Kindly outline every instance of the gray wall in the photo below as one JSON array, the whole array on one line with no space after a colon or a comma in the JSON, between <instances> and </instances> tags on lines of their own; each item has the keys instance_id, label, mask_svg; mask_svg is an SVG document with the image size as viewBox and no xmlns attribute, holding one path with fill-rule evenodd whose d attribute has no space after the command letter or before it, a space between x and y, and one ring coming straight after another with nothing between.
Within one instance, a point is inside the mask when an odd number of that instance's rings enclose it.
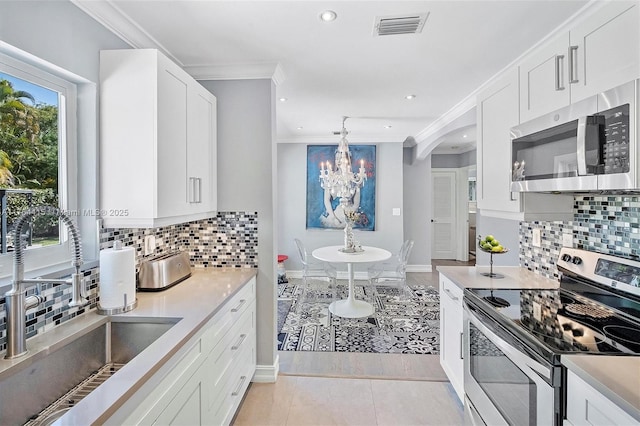
<instances>
[{"instance_id":1,"label":"gray wall","mask_svg":"<svg viewBox=\"0 0 640 426\"><path fill-rule=\"evenodd\" d=\"M460 168L469 166L477 164L477 158L476 149L459 154L431 154L431 168Z\"/></svg>"},{"instance_id":2,"label":"gray wall","mask_svg":"<svg viewBox=\"0 0 640 426\"><path fill-rule=\"evenodd\" d=\"M517 220L513 220L483 216L479 210L476 216L476 236L485 236L491 234L500 241L503 246L509 249L508 253L493 256L494 266L519 266L519 232L520 222ZM490 265L490 255L476 248L476 265L485 266Z\"/></svg>"},{"instance_id":3,"label":"gray wall","mask_svg":"<svg viewBox=\"0 0 640 426\"><path fill-rule=\"evenodd\" d=\"M343 243L343 230L333 230L306 229L306 163L307 145L302 143L282 143L277 145L278 178L278 215L281 226L278 235L278 252L290 256L285 265L288 270L301 271L302 267L295 247L294 238L299 238L305 245L309 253L316 248L329 245L339 245ZM355 238L365 245L381 247L395 253L399 250L404 238L403 223L403 193L402 144L394 143L377 144L376 158L377 162L376 191L376 218L375 231L355 231ZM400 208L401 216L392 216L392 208ZM365 266L360 266L355 270L363 270Z\"/></svg>"},{"instance_id":4,"label":"gray wall","mask_svg":"<svg viewBox=\"0 0 640 426\"><path fill-rule=\"evenodd\" d=\"M96 83L99 81L99 50L106 49L130 48L127 44L68 1L21 1L3 0L0 4L0 40L19 48Z\"/></svg>"},{"instance_id":5,"label":"gray wall","mask_svg":"<svg viewBox=\"0 0 640 426\"><path fill-rule=\"evenodd\" d=\"M258 213L258 265L257 288L257 365L272 366L276 360L275 339L276 313L275 274L276 256L274 246L274 198L273 176L276 169L273 138L274 131L275 89L271 80L236 80L232 81L199 81L203 86L216 96L218 113L218 211L254 211Z\"/></svg>"},{"instance_id":6,"label":"gray wall","mask_svg":"<svg viewBox=\"0 0 640 426\"><path fill-rule=\"evenodd\" d=\"M414 240L414 247L410 256L409 265L420 266L431 266L431 228L430 224L431 214L431 161L430 156L423 160L417 160L409 158L412 154L411 149L405 149L405 159L403 163L404 213L404 228L406 237Z\"/></svg>"}]
</instances>

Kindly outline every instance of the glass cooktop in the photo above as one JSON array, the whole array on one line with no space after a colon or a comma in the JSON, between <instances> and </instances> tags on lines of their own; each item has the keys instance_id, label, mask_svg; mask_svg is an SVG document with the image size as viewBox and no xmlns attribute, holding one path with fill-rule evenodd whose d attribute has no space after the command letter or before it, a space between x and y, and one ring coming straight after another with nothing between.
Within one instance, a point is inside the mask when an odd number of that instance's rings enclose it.
<instances>
[{"instance_id":1,"label":"glass cooktop","mask_svg":"<svg viewBox=\"0 0 640 426\"><path fill-rule=\"evenodd\" d=\"M476 305L513 331L526 336L553 353L640 354L640 324L619 314L613 309L604 305L561 289L544 290L534 289L467 289L466 292L472 294ZM640 304L629 300L613 297L614 301L618 302L616 308L640 313ZM605 297L594 290L596 297Z\"/></svg>"}]
</instances>

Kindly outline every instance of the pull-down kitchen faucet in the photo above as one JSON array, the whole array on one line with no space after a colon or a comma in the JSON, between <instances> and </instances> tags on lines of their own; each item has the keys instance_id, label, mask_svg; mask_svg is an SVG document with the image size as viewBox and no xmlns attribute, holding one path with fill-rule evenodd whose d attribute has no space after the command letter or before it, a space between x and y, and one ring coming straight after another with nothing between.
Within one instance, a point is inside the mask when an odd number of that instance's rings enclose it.
<instances>
[{"instance_id":1,"label":"pull-down kitchen faucet","mask_svg":"<svg viewBox=\"0 0 640 426\"><path fill-rule=\"evenodd\" d=\"M25 284L50 283L72 285L72 299L69 304L70 307L83 306L87 304L80 267L83 263L81 242L78 230L69 217L57 208L50 206L38 206L26 210L16 221L14 233L14 239L15 245L12 287L5 295L5 303L7 330L7 346L5 358L9 359L19 357L27 353L26 340L25 320L26 310L36 307L45 300L38 295L26 297L25 293L26 289ZM76 270L69 279L46 279L42 278L30 279L24 279L24 266L22 240L21 235L24 226L30 218L37 215L53 215L58 217L67 227L74 246L74 259L72 263Z\"/></svg>"}]
</instances>

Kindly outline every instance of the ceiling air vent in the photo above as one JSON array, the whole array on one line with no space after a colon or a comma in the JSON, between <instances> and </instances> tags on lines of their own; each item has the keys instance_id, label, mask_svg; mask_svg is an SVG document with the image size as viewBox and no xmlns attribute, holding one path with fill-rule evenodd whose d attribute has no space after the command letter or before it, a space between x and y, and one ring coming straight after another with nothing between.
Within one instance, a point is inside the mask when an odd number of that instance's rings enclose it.
<instances>
[{"instance_id":1,"label":"ceiling air vent","mask_svg":"<svg viewBox=\"0 0 640 426\"><path fill-rule=\"evenodd\" d=\"M430 13L426 13L409 15L397 16L376 17L374 25L374 36L406 34L416 34L421 32Z\"/></svg>"}]
</instances>

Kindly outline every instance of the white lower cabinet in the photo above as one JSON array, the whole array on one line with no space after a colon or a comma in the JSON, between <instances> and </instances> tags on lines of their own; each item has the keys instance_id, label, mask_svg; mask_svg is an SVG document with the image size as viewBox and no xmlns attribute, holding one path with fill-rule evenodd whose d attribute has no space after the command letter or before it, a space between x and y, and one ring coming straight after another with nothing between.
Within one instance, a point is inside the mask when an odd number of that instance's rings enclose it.
<instances>
[{"instance_id":1,"label":"white lower cabinet","mask_svg":"<svg viewBox=\"0 0 640 426\"><path fill-rule=\"evenodd\" d=\"M186 349L182 349L167 363L174 365L169 371L161 369L156 375L164 375L151 392L143 389L139 392L147 392L139 406L120 423L125 424L148 425L225 425L230 423L254 374L256 366L256 325L255 302L256 281L254 277L242 290L222 306L220 311L185 345ZM123 416L115 416L113 420L119 419ZM157 380L156 376L149 381Z\"/></svg>"},{"instance_id":2,"label":"white lower cabinet","mask_svg":"<svg viewBox=\"0 0 640 426\"><path fill-rule=\"evenodd\" d=\"M637 425L638 421L628 414L621 408L603 395L594 388L571 371L567 370L567 409L565 425L571 425L576 426L583 425L600 426L623 425Z\"/></svg>"},{"instance_id":3,"label":"white lower cabinet","mask_svg":"<svg viewBox=\"0 0 640 426\"><path fill-rule=\"evenodd\" d=\"M461 402L464 402L464 393L463 378L464 374L463 351L463 290L446 277L440 274L440 292L440 362L443 369L444 370Z\"/></svg>"}]
</instances>

